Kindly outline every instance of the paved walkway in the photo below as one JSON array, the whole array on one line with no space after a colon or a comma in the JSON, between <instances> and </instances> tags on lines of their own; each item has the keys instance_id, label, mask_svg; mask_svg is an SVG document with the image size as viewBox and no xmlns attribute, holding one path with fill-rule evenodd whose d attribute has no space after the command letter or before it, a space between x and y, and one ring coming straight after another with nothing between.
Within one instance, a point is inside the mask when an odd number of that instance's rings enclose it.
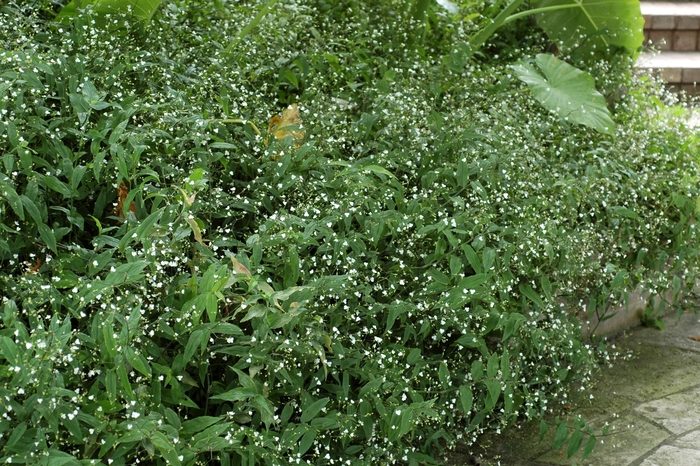
<instances>
[{"instance_id":1,"label":"paved walkway","mask_svg":"<svg viewBox=\"0 0 700 466\"><path fill-rule=\"evenodd\" d=\"M611 341L620 352L633 354L631 359L614 363L612 368L604 368L597 378L594 388L576 398L568 415L571 420L579 413L594 428L598 441L592 454L582 462L580 452L570 459L566 458L566 444L558 451L551 451L554 433L552 428L543 441L539 443L539 426L535 424L509 430L505 435L484 438L479 460L467 457L467 464L514 466L576 465L587 466L700 466L700 340L700 315L688 312L679 319L675 312L665 318L666 329L636 328ZM599 435L606 422L611 426L606 435ZM591 392L595 399L587 400Z\"/></svg>"}]
</instances>

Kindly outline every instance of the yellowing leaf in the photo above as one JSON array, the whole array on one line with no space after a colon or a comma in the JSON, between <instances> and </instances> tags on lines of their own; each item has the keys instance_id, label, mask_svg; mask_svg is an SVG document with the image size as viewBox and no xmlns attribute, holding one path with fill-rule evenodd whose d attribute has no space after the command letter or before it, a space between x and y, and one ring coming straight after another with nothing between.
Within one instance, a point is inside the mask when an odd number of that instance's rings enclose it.
<instances>
[{"instance_id":1,"label":"yellowing leaf","mask_svg":"<svg viewBox=\"0 0 700 466\"><path fill-rule=\"evenodd\" d=\"M290 135L292 136L295 149L298 149L302 144L306 133L299 128L302 124L302 122L297 104L295 102L283 110L281 115L276 115L271 118L269 124L268 131L276 137L278 141L284 140L286 136Z\"/></svg>"}]
</instances>

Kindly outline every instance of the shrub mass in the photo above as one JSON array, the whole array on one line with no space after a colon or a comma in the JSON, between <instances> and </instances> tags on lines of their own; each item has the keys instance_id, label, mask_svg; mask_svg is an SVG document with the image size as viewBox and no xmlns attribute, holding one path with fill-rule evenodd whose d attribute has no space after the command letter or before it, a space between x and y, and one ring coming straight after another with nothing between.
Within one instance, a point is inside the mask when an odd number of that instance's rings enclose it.
<instances>
[{"instance_id":1,"label":"shrub mass","mask_svg":"<svg viewBox=\"0 0 700 466\"><path fill-rule=\"evenodd\" d=\"M0 279L2 325L0 335L0 462L49 465L214 464L228 465L437 464L441 452L461 441L471 446L482 432L537 418L565 401L571 382L586 383L608 352L581 334L582 320L601 318L638 286L657 294L671 289L677 297L697 279L698 137L684 124L682 107L654 79L634 73L629 56L619 55L582 65L593 77L617 124L613 134L602 134L541 107L511 66L547 49L548 42L525 18L510 23L474 58L453 45L474 35L477 19L434 6L426 12L426 34L400 2L302 0L291 2L164 1L148 23L135 20L129 12L104 14L88 6L55 22L61 1L11 2L0 8ZM485 3L471 6L487 17L495 6ZM264 8L267 13L241 34ZM650 307L651 322L660 310Z\"/></svg>"}]
</instances>

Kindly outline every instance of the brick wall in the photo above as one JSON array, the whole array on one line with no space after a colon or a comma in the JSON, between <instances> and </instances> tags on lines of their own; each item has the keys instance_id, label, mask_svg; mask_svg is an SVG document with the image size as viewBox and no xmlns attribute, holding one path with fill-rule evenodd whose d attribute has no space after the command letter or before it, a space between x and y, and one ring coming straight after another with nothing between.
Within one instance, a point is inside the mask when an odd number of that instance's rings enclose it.
<instances>
[{"instance_id":1,"label":"brick wall","mask_svg":"<svg viewBox=\"0 0 700 466\"><path fill-rule=\"evenodd\" d=\"M645 40L649 40L657 46L660 50L685 51L700 51L700 16L645 16L644 34ZM662 45L662 39L666 40Z\"/></svg>"}]
</instances>

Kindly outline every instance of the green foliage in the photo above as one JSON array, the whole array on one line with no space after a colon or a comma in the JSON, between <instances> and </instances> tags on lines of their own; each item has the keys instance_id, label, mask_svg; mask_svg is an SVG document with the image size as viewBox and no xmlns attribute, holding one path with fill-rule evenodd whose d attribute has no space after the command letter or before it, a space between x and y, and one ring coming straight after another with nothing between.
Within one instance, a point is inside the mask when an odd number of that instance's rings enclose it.
<instances>
[{"instance_id":1,"label":"green foliage","mask_svg":"<svg viewBox=\"0 0 700 466\"><path fill-rule=\"evenodd\" d=\"M535 59L535 63L541 72L527 62L512 66L518 78L527 84L535 97L546 109L555 113L563 120L588 126L603 134L615 135L615 124L607 107L605 99L596 89L594 79L591 75L572 66L549 54L538 54Z\"/></svg>"},{"instance_id":2,"label":"green foliage","mask_svg":"<svg viewBox=\"0 0 700 466\"><path fill-rule=\"evenodd\" d=\"M617 47L636 58L640 51L644 40L643 33L644 20L641 14L639 1L633 0L537 0L532 3L535 12L544 11L536 16L537 23L561 49L579 59L585 60L608 55L611 47Z\"/></svg>"},{"instance_id":3,"label":"green foliage","mask_svg":"<svg viewBox=\"0 0 700 466\"><path fill-rule=\"evenodd\" d=\"M92 6L94 11L99 15L120 14L132 14L135 19L142 21L149 21L153 16L160 4L160 0L73 0L62 8L56 18L58 20L62 20L66 21L75 17L80 9L88 6Z\"/></svg>"},{"instance_id":4,"label":"green foliage","mask_svg":"<svg viewBox=\"0 0 700 466\"><path fill-rule=\"evenodd\" d=\"M319 2L278 3L242 36L241 28L262 12L260 4L226 9L216 2L169 2L154 15L148 28L133 27L129 12L112 14L118 33L96 20L100 13L85 7L65 24L45 20L45 7L8 5L0 18L0 192L0 288L2 292L0 340L0 461L32 463L42 454L48 464L390 464L434 464L439 451L461 441L472 445L482 431L540 417L565 399L570 381L586 382L606 353L581 339L579 317L603 312L637 286L656 292L690 286L697 276L697 140L672 114L649 121L648 105L659 93L654 84L631 75L629 61L600 62L588 70L612 106L616 138L602 138L588 127L565 125L526 93L508 63L456 65L452 45L470 39L451 16L434 15L423 47L406 47L387 2ZM302 139L265 132L271 117L293 102L300 105ZM580 449L588 432L582 421L565 431L571 451ZM518 61L538 50L512 51Z\"/></svg>"}]
</instances>

